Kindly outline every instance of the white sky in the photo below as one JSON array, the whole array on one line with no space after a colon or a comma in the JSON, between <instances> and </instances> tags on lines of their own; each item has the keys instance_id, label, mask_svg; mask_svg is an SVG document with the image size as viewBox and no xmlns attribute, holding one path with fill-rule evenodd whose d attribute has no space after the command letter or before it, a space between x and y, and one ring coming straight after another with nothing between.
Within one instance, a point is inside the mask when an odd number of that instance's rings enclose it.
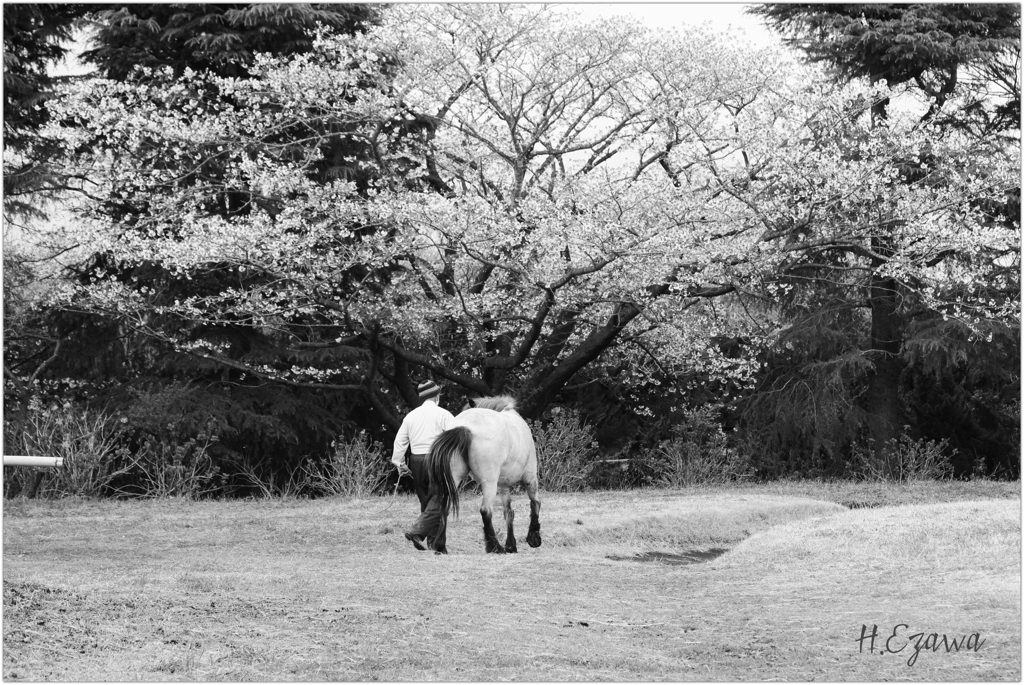
<instances>
[{"instance_id":1,"label":"white sky","mask_svg":"<svg viewBox=\"0 0 1024 685\"><path fill-rule=\"evenodd\" d=\"M718 30L735 29L741 31L752 44L760 47L772 43L779 43L779 38L762 24L759 18L745 14L745 10L753 5L741 3L716 2L700 3L670 2L658 3L636 2L601 3L582 2L558 4L572 7L578 11L600 17L628 16L652 27L669 28L686 24L699 24L707 22Z\"/></svg>"}]
</instances>

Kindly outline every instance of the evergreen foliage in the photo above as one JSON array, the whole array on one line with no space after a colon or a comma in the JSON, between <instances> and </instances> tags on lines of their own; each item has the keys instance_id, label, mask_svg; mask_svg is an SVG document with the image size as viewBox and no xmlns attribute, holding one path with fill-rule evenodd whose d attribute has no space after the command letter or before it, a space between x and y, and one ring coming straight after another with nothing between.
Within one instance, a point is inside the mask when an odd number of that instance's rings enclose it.
<instances>
[{"instance_id":1,"label":"evergreen foliage","mask_svg":"<svg viewBox=\"0 0 1024 685\"><path fill-rule=\"evenodd\" d=\"M47 110L41 106L51 94L55 82L49 69L66 58L69 49L67 43L70 39L76 22L85 14L88 6L79 4L50 4L8 3L3 6L4 60L4 100L3 115L5 148L21 150L27 147L33 139L33 133L48 120Z\"/></svg>"},{"instance_id":2,"label":"evergreen foliage","mask_svg":"<svg viewBox=\"0 0 1024 685\"><path fill-rule=\"evenodd\" d=\"M812 60L826 62L837 69L841 78L867 77L873 80L885 79L891 84L928 79L949 80L960 67L998 55L1019 39L1020 6L1014 3L998 4L966 4L944 3L910 4L788 4L766 3L752 8L751 13L766 18L770 24L790 34L787 41L807 53Z\"/></svg>"},{"instance_id":3,"label":"evergreen foliage","mask_svg":"<svg viewBox=\"0 0 1024 685\"><path fill-rule=\"evenodd\" d=\"M750 13L763 17L770 25L783 32L788 43L806 53L810 60L831 65L840 79L867 78L874 82L885 80L891 86L911 82L934 101L925 117L935 115L966 77L965 67L975 67L983 75L974 85L985 90L967 110L985 118L986 129L993 130L1018 128L1020 109L1019 71L1020 65L1020 5L1015 3L993 4L930 3L924 4L837 4L767 3L752 7ZM1002 87L1001 100L993 105L987 102L991 86ZM983 111L986 104L990 105L991 112Z\"/></svg>"},{"instance_id":4,"label":"evergreen foliage","mask_svg":"<svg viewBox=\"0 0 1024 685\"><path fill-rule=\"evenodd\" d=\"M307 52L312 48L313 32L319 26L345 33L360 30L375 20L376 7L366 4L239 3L206 4L168 3L164 4L118 4L94 6L95 18L100 25L94 37L94 47L82 54L83 60L96 65L105 76L117 80L126 80L137 67L152 69L171 68L174 77L180 77L186 69L212 72L221 76L245 78L256 54L292 55Z\"/></svg>"},{"instance_id":5,"label":"evergreen foliage","mask_svg":"<svg viewBox=\"0 0 1024 685\"><path fill-rule=\"evenodd\" d=\"M65 59L75 26L88 10L89 5L66 3L5 3L3 7L3 40L4 50L3 83L4 98L3 113L4 147L5 151L3 175L4 215L7 222L24 217L44 218L42 194L58 184L49 162L56 153L57 144L40 134L40 129L50 118L44 102L52 95L58 79L51 75L51 69Z\"/></svg>"}]
</instances>

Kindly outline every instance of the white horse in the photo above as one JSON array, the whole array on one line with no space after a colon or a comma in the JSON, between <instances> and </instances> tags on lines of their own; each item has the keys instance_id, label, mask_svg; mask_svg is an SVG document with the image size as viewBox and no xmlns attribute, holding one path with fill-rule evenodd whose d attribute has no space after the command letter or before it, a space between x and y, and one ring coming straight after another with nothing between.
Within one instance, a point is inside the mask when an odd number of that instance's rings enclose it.
<instances>
[{"instance_id":1,"label":"white horse","mask_svg":"<svg viewBox=\"0 0 1024 685\"><path fill-rule=\"evenodd\" d=\"M514 399L506 395L471 400L474 406L455 417L453 426L441 434L433 444L427 460L432 488L436 488L442 513L440 532L445 532L450 507L457 517L459 508L458 487L470 472L483 490L480 510L483 522L486 552L513 553L517 551L513 528L514 513L511 504L510 487L522 483L531 502L531 518L526 541L533 548L541 545L538 490L538 465L535 445L528 425L517 412ZM507 531L504 547L498 541L492 523L492 501L499 492L502 498ZM441 544L432 547L439 552L445 552L444 534L438 534Z\"/></svg>"}]
</instances>

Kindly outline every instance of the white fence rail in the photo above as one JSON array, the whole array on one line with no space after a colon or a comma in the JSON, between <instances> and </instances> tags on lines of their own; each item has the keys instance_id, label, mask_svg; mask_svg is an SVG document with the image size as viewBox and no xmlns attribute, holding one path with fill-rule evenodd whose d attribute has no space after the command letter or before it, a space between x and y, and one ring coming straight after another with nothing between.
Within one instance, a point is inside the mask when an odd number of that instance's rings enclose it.
<instances>
[{"instance_id":1,"label":"white fence rail","mask_svg":"<svg viewBox=\"0 0 1024 685\"><path fill-rule=\"evenodd\" d=\"M63 458L59 457L19 456L13 456L3 455L3 466L23 466L46 467L63 467Z\"/></svg>"}]
</instances>

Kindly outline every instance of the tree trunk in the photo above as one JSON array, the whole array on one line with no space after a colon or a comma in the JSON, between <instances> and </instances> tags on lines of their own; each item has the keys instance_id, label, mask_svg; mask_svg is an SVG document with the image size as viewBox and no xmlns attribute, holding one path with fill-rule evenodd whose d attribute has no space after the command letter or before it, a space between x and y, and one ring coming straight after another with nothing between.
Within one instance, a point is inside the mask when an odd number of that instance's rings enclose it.
<instances>
[{"instance_id":1,"label":"tree trunk","mask_svg":"<svg viewBox=\"0 0 1024 685\"><path fill-rule=\"evenodd\" d=\"M869 356L874 365L874 370L868 374L866 400L867 421L876 463L884 464L885 471L890 477L895 475L892 451L903 423L899 397L899 379L901 371L899 356L902 344L896 279L879 275L878 271L894 253L892 235L895 226L890 223L883 223L880 234L871 238L871 250L880 257L874 260L870 284L869 301L871 312L871 339ZM872 105L872 128L887 123L889 98L884 98ZM885 75L872 73L871 82L876 83Z\"/></svg>"},{"instance_id":2,"label":"tree trunk","mask_svg":"<svg viewBox=\"0 0 1024 685\"><path fill-rule=\"evenodd\" d=\"M639 304L628 302L620 305L605 324L595 328L575 350L559 363L546 365L535 372L528 386L531 390L520 404L522 415L529 418L535 418L552 402L557 394L574 375L597 358L614 343L621 333L642 310ZM656 290L667 289L667 286L656 286Z\"/></svg>"},{"instance_id":3,"label":"tree trunk","mask_svg":"<svg viewBox=\"0 0 1024 685\"><path fill-rule=\"evenodd\" d=\"M872 440L872 449L878 463L883 463L889 476L895 475L891 449L898 438L903 421L899 395L899 382L901 367L899 356L902 344L898 306L897 284L893 278L880 276L876 272L871 278L869 301L871 312L871 339L869 357L874 366L867 379L867 389L865 398L869 432ZM888 238L872 238L872 248L877 254L888 255L891 251Z\"/></svg>"},{"instance_id":4,"label":"tree trunk","mask_svg":"<svg viewBox=\"0 0 1024 685\"><path fill-rule=\"evenodd\" d=\"M40 486L46 474L41 469L32 469L39 472L33 474L32 480L25 493L25 497L29 499L34 499L38 492Z\"/></svg>"}]
</instances>

